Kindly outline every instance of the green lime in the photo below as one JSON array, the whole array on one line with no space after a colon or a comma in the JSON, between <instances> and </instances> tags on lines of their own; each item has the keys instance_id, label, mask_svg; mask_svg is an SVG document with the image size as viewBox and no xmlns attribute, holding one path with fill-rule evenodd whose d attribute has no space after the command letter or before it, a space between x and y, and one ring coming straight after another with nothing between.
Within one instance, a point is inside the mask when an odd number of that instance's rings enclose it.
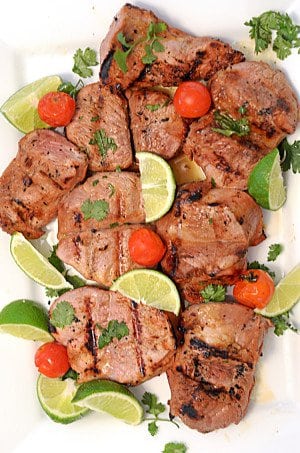
<instances>
[{"instance_id":1,"label":"green lime","mask_svg":"<svg viewBox=\"0 0 300 453\"><path fill-rule=\"evenodd\" d=\"M48 288L56 289L71 288L72 286L67 282L62 274L38 251L32 245L21 233L17 232L12 235L10 245L10 251L16 263L23 271L27 275L33 280L42 285Z\"/></svg>"},{"instance_id":2,"label":"green lime","mask_svg":"<svg viewBox=\"0 0 300 453\"><path fill-rule=\"evenodd\" d=\"M276 148L263 158L254 168L250 174L248 181L248 191L258 204L264 208L269 209L274 211L279 209L286 202L286 191L284 184L280 163L280 158L278 149Z\"/></svg>"},{"instance_id":3,"label":"green lime","mask_svg":"<svg viewBox=\"0 0 300 453\"><path fill-rule=\"evenodd\" d=\"M96 380L84 383L79 386L72 402L89 409L99 412L105 412L131 425L138 425L143 419L143 409L140 403L128 389L120 384L106 380Z\"/></svg>"},{"instance_id":4,"label":"green lime","mask_svg":"<svg viewBox=\"0 0 300 453\"><path fill-rule=\"evenodd\" d=\"M50 126L41 120L38 114L37 108L39 100L47 93L53 91L57 91L58 87L62 82L61 78L57 76L48 76L27 85L16 92L3 104L0 110L9 122L23 133L27 133L35 129L42 128L49 128Z\"/></svg>"},{"instance_id":5,"label":"green lime","mask_svg":"<svg viewBox=\"0 0 300 453\"><path fill-rule=\"evenodd\" d=\"M173 173L171 167L166 161L156 154L145 152L138 152L136 156L139 162L139 168L141 176L142 193L146 215L146 222L151 222L158 219L168 212L173 203L175 195L176 185Z\"/></svg>"},{"instance_id":6,"label":"green lime","mask_svg":"<svg viewBox=\"0 0 300 453\"><path fill-rule=\"evenodd\" d=\"M162 273L154 270L144 269L137 269L125 273L114 282L110 289L114 291L118 291L123 295L137 302L142 302L150 306L163 310L170 311L177 315L180 310L180 298L176 287L172 280Z\"/></svg>"},{"instance_id":7,"label":"green lime","mask_svg":"<svg viewBox=\"0 0 300 453\"><path fill-rule=\"evenodd\" d=\"M271 300L265 308L260 310L255 308L255 312L267 317L273 317L284 313L289 310L297 303L300 298L300 265L298 265L288 273L279 283L276 287L274 294Z\"/></svg>"},{"instance_id":8,"label":"green lime","mask_svg":"<svg viewBox=\"0 0 300 453\"><path fill-rule=\"evenodd\" d=\"M53 341L53 338L48 330L48 316L46 310L38 304L30 300L22 299L11 302L5 306L0 313L0 332L10 334L17 337L29 340L45 342Z\"/></svg>"},{"instance_id":9,"label":"green lime","mask_svg":"<svg viewBox=\"0 0 300 453\"><path fill-rule=\"evenodd\" d=\"M65 380L50 378L40 374L37 381L37 396L42 407L45 412L53 421L64 424L67 424L77 420L87 413L88 409L80 407L77 405L72 403L72 400L77 390L78 386L74 380L69 378Z\"/></svg>"}]
</instances>

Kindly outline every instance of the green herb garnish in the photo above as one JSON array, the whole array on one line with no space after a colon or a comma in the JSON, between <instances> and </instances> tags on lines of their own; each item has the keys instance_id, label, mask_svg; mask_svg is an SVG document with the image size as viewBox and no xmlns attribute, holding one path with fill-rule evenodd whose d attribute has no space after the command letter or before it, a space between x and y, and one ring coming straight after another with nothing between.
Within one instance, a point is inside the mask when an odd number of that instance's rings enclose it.
<instances>
[{"instance_id":1,"label":"green herb garnish","mask_svg":"<svg viewBox=\"0 0 300 453\"><path fill-rule=\"evenodd\" d=\"M283 14L277 11L267 11L245 23L245 25L250 27L249 36L255 40L255 52L259 53L268 48L271 43L272 45L272 49L276 52L278 58L282 60L291 55L293 48L298 48L298 52L299 54L300 40L299 36L300 26L293 23L292 19L290 18L288 14ZM275 32L275 38L272 44L272 32Z\"/></svg>"},{"instance_id":2,"label":"green herb garnish","mask_svg":"<svg viewBox=\"0 0 300 453\"><path fill-rule=\"evenodd\" d=\"M75 53L73 57L74 63L72 70L75 73L84 78L85 78L89 77L93 75L93 71L92 70L89 66L94 66L98 65L98 64L96 57L96 51L88 47L83 51L82 49L78 49Z\"/></svg>"},{"instance_id":3,"label":"green herb garnish","mask_svg":"<svg viewBox=\"0 0 300 453\"><path fill-rule=\"evenodd\" d=\"M77 381L79 374L71 368L62 376L62 378L60 379L64 380L70 378L68 379L72 379L76 381Z\"/></svg>"},{"instance_id":4,"label":"green herb garnish","mask_svg":"<svg viewBox=\"0 0 300 453\"><path fill-rule=\"evenodd\" d=\"M75 99L77 95L80 90L84 85L83 81L80 79L79 79L75 86L70 82L64 82L59 85L58 90L58 91L67 93L68 94Z\"/></svg>"},{"instance_id":5,"label":"green herb garnish","mask_svg":"<svg viewBox=\"0 0 300 453\"><path fill-rule=\"evenodd\" d=\"M145 410L146 413L153 415L153 418L145 418L145 421L149 421L148 426L148 431L152 436L156 435L158 431L158 427L157 422L161 421L162 422L168 422L172 423L179 428L178 424L172 420L168 418L162 418L158 416L166 411L166 406L160 402L155 394L149 392L145 392L142 398L142 402L145 406L149 406Z\"/></svg>"},{"instance_id":6,"label":"green herb garnish","mask_svg":"<svg viewBox=\"0 0 300 453\"><path fill-rule=\"evenodd\" d=\"M154 112L161 108L161 105L159 104L148 104L147 103L146 108L152 112Z\"/></svg>"},{"instance_id":7,"label":"green herb garnish","mask_svg":"<svg viewBox=\"0 0 300 453\"><path fill-rule=\"evenodd\" d=\"M107 328L102 328L98 323L97 326L101 331L101 335L99 336L98 343L98 348L101 349L109 344L110 344L113 339L113 338L117 338L119 340L129 334L129 330L125 322L124 321L120 322L116 320L110 320L108 324Z\"/></svg>"},{"instance_id":8,"label":"green herb garnish","mask_svg":"<svg viewBox=\"0 0 300 453\"><path fill-rule=\"evenodd\" d=\"M115 191L115 187L112 185L114 184L108 183L108 188L110 191L109 198L110 198L114 195Z\"/></svg>"},{"instance_id":9,"label":"green herb garnish","mask_svg":"<svg viewBox=\"0 0 300 453\"><path fill-rule=\"evenodd\" d=\"M113 152L117 150L117 146L113 138L107 136L105 131L104 129L100 129L100 130L94 132L93 137L89 142L89 144L97 145L101 156L103 157L101 158L106 158L107 154L107 152L110 148Z\"/></svg>"},{"instance_id":10,"label":"green herb garnish","mask_svg":"<svg viewBox=\"0 0 300 453\"><path fill-rule=\"evenodd\" d=\"M187 451L187 447L184 445L186 444L175 442L172 442L165 444L164 449L162 453L186 453Z\"/></svg>"},{"instance_id":11,"label":"green herb garnish","mask_svg":"<svg viewBox=\"0 0 300 453\"><path fill-rule=\"evenodd\" d=\"M281 336L286 330L290 330L296 333L299 333L299 329L298 329L291 323L289 317L290 313L289 311L283 314L270 318L274 325L274 334L278 336Z\"/></svg>"},{"instance_id":12,"label":"green herb garnish","mask_svg":"<svg viewBox=\"0 0 300 453\"><path fill-rule=\"evenodd\" d=\"M212 301L216 302L221 302L225 300L226 293L226 289L224 286L220 285L212 284L210 284L204 288L200 293L206 303Z\"/></svg>"},{"instance_id":13,"label":"green herb garnish","mask_svg":"<svg viewBox=\"0 0 300 453\"><path fill-rule=\"evenodd\" d=\"M241 137L250 134L250 128L249 123L247 118L243 118L238 120L236 120L226 113L222 113L216 110L214 113L214 119L218 127L219 128L212 128L212 130L221 134L225 136L229 137L234 134Z\"/></svg>"},{"instance_id":14,"label":"green herb garnish","mask_svg":"<svg viewBox=\"0 0 300 453\"><path fill-rule=\"evenodd\" d=\"M275 245L275 243L271 245L270 244L267 259L269 261L275 261L276 259L282 251L283 250L283 246L281 244L277 243Z\"/></svg>"},{"instance_id":15,"label":"green herb garnish","mask_svg":"<svg viewBox=\"0 0 300 453\"><path fill-rule=\"evenodd\" d=\"M72 323L75 319L75 311L73 307L69 302L65 301L62 301L57 304L52 313L50 321L52 325L59 328L63 328L72 324Z\"/></svg>"},{"instance_id":16,"label":"green herb garnish","mask_svg":"<svg viewBox=\"0 0 300 453\"><path fill-rule=\"evenodd\" d=\"M97 186L99 182L99 179L97 179L93 181L92 184L93 187Z\"/></svg>"},{"instance_id":17,"label":"green herb garnish","mask_svg":"<svg viewBox=\"0 0 300 453\"><path fill-rule=\"evenodd\" d=\"M247 269L260 269L266 272L270 275L273 280L275 279L275 272L271 271L266 265L262 264L257 261L254 261L250 263L247 263Z\"/></svg>"},{"instance_id":18,"label":"green herb garnish","mask_svg":"<svg viewBox=\"0 0 300 453\"><path fill-rule=\"evenodd\" d=\"M63 263L56 253L58 246L58 244L57 244L53 246L51 254L48 258L48 261L62 274L65 269L65 267Z\"/></svg>"},{"instance_id":19,"label":"green herb garnish","mask_svg":"<svg viewBox=\"0 0 300 453\"><path fill-rule=\"evenodd\" d=\"M300 140L296 140L293 144L289 144L286 138L280 143L279 147L281 162L281 167L284 172L290 169L295 173L300 173Z\"/></svg>"},{"instance_id":20,"label":"green herb garnish","mask_svg":"<svg viewBox=\"0 0 300 453\"><path fill-rule=\"evenodd\" d=\"M97 116L91 117L91 122L95 122L99 120L100 118L98 115Z\"/></svg>"},{"instance_id":21,"label":"green herb garnish","mask_svg":"<svg viewBox=\"0 0 300 453\"><path fill-rule=\"evenodd\" d=\"M104 220L107 216L109 212L109 203L105 200L101 200L91 201L90 199L86 199L81 206L81 210L84 215L84 220L88 220L92 218L98 221L100 221Z\"/></svg>"}]
</instances>

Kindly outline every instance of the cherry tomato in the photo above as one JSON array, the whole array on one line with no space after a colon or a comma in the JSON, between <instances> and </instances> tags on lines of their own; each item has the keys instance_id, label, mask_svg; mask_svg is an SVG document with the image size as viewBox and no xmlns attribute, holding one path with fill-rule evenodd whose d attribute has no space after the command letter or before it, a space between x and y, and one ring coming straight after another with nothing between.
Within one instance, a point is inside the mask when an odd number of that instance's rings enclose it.
<instances>
[{"instance_id":1,"label":"cherry tomato","mask_svg":"<svg viewBox=\"0 0 300 453\"><path fill-rule=\"evenodd\" d=\"M132 260L137 263L143 266L155 266L162 258L165 253L166 248L161 239L159 235L152 231L146 228L140 228L140 229L133 231L129 239L129 252Z\"/></svg>"},{"instance_id":2,"label":"cherry tomato","mask_svg":"<svg viewBox=\"0 0 300 453\"><path fill-rule=\"evenodd\" d=\"M56 127L65 126L69 124L75 112L75 101L69 94L62 92L49 92L43 96L40 100L38 104L38 113L41 119L42 120L52 127Z\"/></svg>"},{"instance_id":3,"label":"cherry tomato","mask_svg":"<svg viewBox=\"0 0 300 453\"><path fill-rule=\"evenodd\" d=\"M249 270L244 272L240 275L239 280L235 285L233 291L233 295L236 300L242 304L252 308L257 308L261 309L265 307L270 301L273 295L275 287L272 279L267 272L257 269Z\"/></svg>"},{"instance_id":4,"label":"cherry tomato","mask_svg":"<svg viewBox=\"0 0 300 453\"><path fill-rule=\"evenodd\" d=\"M209 92L205 85L199 82L193 81L187 81L180 84L177 89L175 93L173 102L176 111L180 116L188 118L195 118L200 117L206 114L210 108L211 102L211 97Z\"/></svg>"},{"instance_id":5,"label":"cherry tomato","mask_svg":"<svg viewBox=\"0 0 300 453\"><path fill-rule=\"evenodd\" d=\"M35 356L35 364L38 369L40 373L50 378L55 378L63 376L67 372L70 367L67 351L66 347L59 343L55 342L50 342L44 344L37 349Z\"/></svg>"}]
</instances>

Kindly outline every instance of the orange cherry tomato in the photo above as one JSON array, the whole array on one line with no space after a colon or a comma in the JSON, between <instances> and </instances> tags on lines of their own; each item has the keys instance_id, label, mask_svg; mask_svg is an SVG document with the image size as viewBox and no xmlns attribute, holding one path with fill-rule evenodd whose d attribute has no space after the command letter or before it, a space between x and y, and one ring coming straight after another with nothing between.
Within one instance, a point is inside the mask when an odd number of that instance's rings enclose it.
<instances>
[{"instance_id":1,"label":"orange cherry tomato","mask_svg":"<svg viewBox=\"0 0 300 453\"><path fill-rule=\"evenodd\" d=\"M38 104L38 113L42 121L46 122L46 123L52 127L58 127L65 126L69 124L75 112L75 101L69 94L62 92L49 92L43 96L40 100Z\"/></svg>"},{"instance_id":2,"label":"orange cherry tomato","mask_svg":"<svg viewBox=\"0 0 300 453\"><path fill-rule=\"evenodd\" d=\"M59 343L55 342L50 342L44 344L37 349L35 356L35 364L39 372L44 375L50 378L56 378L61 377L67 372L70 367L67 351L66 347Z\"/></svg>"},{"instance_id":3,"label":"orange cherry tomato","mask_svg":"<svg viewBox=\"0 0 300 453\"><path fill-rule=\"evenodd\" d=\"M206 86L199 82L193 81L187 81L180 84L177 89L175 93L173 102L175 110L180 116L188 118L197 118L202 116L206 114L210 108L211 102L211 96Z\"/></svg>"},{"instance_id":4,"label":"orange cherry tomato","mask_svg":"<svg viewBox=\"0 0 300 453\"><path fill-rule=\"evenodd\" d=\"M129 252L132 260L138 264L151 267L156 265L162 258L165 253L166 248L161 239L159 235L152 231L146 228L140 228L140 229L133 231L129 239Z\"/></svg>"},{"instance_id":5,"label":"orange cherry tomato","mask_svg":"<svg viewBox=\"0 0 300 453\"><path fill-rule=\"evenodd\" d=\"M236 300L240 303L249 307L262 309L269 303L273 295L275 288L274 283L272 279L268 273L258 269L248 270L241 274L238 281L235 285L233 289L233 295Z\"/></svg>"}]
</instances>

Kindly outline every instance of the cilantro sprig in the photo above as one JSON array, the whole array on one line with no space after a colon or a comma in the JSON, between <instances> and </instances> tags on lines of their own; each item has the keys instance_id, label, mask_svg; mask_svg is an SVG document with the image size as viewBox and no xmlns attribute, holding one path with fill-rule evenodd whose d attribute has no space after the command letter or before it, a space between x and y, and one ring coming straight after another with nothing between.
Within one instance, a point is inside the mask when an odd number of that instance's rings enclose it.
<instances>
[{"instance_id":1,"label":"cilantro sprig","mask_svg":"<svg viewBox=\"0 0 300 453\"><path fill-rule=\"evenodd\" d=\"M275 261L282 251L283 250L283 246L282 245L278 243L274 243L269 246L269 249L267 259L269 261Z\"/></svg>"},{"instance_id":2,"label":"cilantro sprig","mask_svg":"<svg viewBox=\"0 0 300 453\"><path fill-rule=\"evenodd\" d=\"M156 422L169 422L173 424L179 428L179 425L175 421L168 418L163 418L159 415L166 411L166 406L162 403L158 401L158 397L154 394L149 392L144 392L142 399L142 403L146 406L145 413L149 414L154 416L145 418L145 421L149 421L148 426L148 432L153 436L157 435L159 428Z\"/></svg>"},{"instance_id":3,"label":"cilantro sprig","mask_svg":"<svg viewBox=\"0 0 300 453\"><path fill-rule=\"evenodd\" d=\"M100 331L101 331L101 335L99 336L98 343L98 348L101 349L110 344L113 339L116 338L119 340L129 334L129 330L125 322L124 321L120 322L116 320L110 320L107 327L105 328L101 327L98 323L97 326Z\"/></svg>"},{"instance_id":4,"label":"cilantro sprig","mask_svg":"<svg viewBox=\"0 0 300 453\"><path fill-rule=\"evenodd\" d=\"M167 25L162 22L155 23L151 22L148 27L146 36L132 42L127 42L126 38L122 32L118 33L117 38L121 45L122 45L122 49L118 48L114 53L113 57L116 62L123 73L127 73L128 69L127 64L127 58L137 45L143 42L145 43L144 49L146 54L142 58L142 62L145 64L152 64L157 58L154 52L164 52L164 47L160 40L163 39L157 35L167 29Z\"/></svg>"},{"instance_id":5,"label":"cilantro sprig","mask_svg":"<svg viewBox=\"0 0 300 453\"><path fill-rule=\"evenodd\" d=\"M243 118L236 120L226 113L222 113L217 110L214 113L214 119L218 127L216 128L212 128L212 130L221 134L225 136L229 137L234 134L241 137L250 134L250 126L247 118Z\"/></svg>"},{"instance_id":6,"label":"cilantro sprig","mask_svg":"<svg viewBox=\"0 0 300 453\"><path fill-rule=\"evenodd\" d=\"M290 320L290 313L288 310L287 312L277 316L270 318L274 325L274 334L278 336L279 336L283 335L286 330L290 330L296 333L299 333L299 329L295 326L294 326Z\"/></svg>"},{"instance_id":7,"label":"cilantro sprig","mask_svg":"<svg viewBox=\"0 0 300 453\"><path fill-rule=\"evenodd\" d=\"M170 442L166 444L165 443L164 449L162 453L185 453L187 452L187 448L185 444L176 442Z\"/></svg>"},{"instance_id":8,"label":"cilantro sprig","mask_svg":"<svg viewBox=\"0 0 300 453\"><path fill-rule=\"evenodd\" d=\"M113 152L117 150L117 146L113 138L107 136L105 130L101 129L94 132L93 137L89 142L89 144L97 145L99 150L100 155L105 159L107 155L107 152L110 148Z\"/></svg>"},{"instance_id":9,"label":"cilantro sprig","mask_svg":"<svg viewBox=\"0 0 300 453\"><path fill-rule=\"evenodd\" d=\"M260 269L266 272L270 275L273 280L275 279L275 272L271 271L266 265L262 264L257 261L254 261L250 263L247 263L247 269Z\"/></svg>"},{"instance_id":10,"label":"cilantro sprig","mask_svg":"<svg viewBox=\"0 0 300 453\"><path fill-rule=\"evenodd\" d=\"M255 40L255 52L259 53L268 48L272 44L272 48L276 53L278 58L282 60L291 55L293 48L298 49L298 53L300 53L300 40L299 36L300 30L300 26L295 24L287 13L283 14L277 11L267 11L258 16L253 18L247 22L245 22L245 25L250 27L249 36ZM274 32L275 38L272 43L273 31Z\"/></svg>"},{"instance_id":11,"label":"cilantro sprig","mask_svg":"<svg viewBox=\"0 0 300 453\"><path fill-rule=\"evenodd\" d=\"M200 293L206 303L212 301L216 302L221 302L225 300L226 293L226 289L224 286L215 284L208 284Z\"/></svg>"},{"instance_id":12,"label":"cilantro sprig","mask_svg":"<svg viewBox=\"0 0 300 453\"><path fill-rule=\"evenodd\" d=\"M58 90L58 91L67 93L68 94L75 99L77 95L80 90L84 85L83 81L80 78L77 83L75 85L70 82L63 82L59 85Z\"/></svg>"},{"instance_id":13,"label":"cilantro sprig","mask_svg":"<svg viewBox=\"0 0 300 453\"><path fill-rule=\"evenodd\" d=\"M88 47L83 51L81 48L77 49L73 57L74 63L72 70L75 73L84 78L90 77L94 74L90 66L94 66L98 65L96 54L96 51Z\"/></svg>"},{"instance_id":14,"label":"cilantro sprig","mask_svg":"<svg viewBox=\"0 0 300 453\"><path fill-rule=\"evenodd\" d=\"M283 171L287 171L290 169L295 173L300 173L300 140L297 140L292 144L289 143L286 138L280 143L279 147L281 162L281 167Z\"/></svg>"},{"instance_id":15,"label":"cilantro sprig","mask_svg":"<svg viewBox=\"0 0 300 453\"><path fill-rule=\"evenodd\" d=\"M98 221L100 221L104 220L107 216L109 212L109 203L105 200L100 199L102 200L91 201L89 198L82 203L81 207L81 211L84 215L84 220L94 219Z\"/></svg>"}]
</instances>

